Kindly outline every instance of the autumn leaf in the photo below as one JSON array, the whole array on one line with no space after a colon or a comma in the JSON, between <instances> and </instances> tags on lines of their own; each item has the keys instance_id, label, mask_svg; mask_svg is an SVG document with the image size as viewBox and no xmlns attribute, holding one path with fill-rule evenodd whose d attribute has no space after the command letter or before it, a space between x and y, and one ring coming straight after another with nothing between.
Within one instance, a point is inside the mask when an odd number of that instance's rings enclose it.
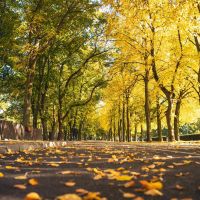
<instances>
[{"instance_id":1,"label":"autumn leaf","mask_svg":"<svg viewBox=\"0 0 200 200\"><path fill-rule=\"evenodd\" d=\"M134 198L136 195L132 193L123 193L123 197L126 198Z\"/></svg>"},{"instance_id":2,"label":"autumn leaf","mask_svg":"<svg viewBox=\"0 0 200 200\"><path fill-rule=\"evenodd\" d=\"M23 175L19 176L17 176L13 178L19 180L23 180L27 179L27 176Z\"/></svg>"},{"instance_id":3,"label":"autumn leaf","mask_svg":"<svg viewBox=\"0 0 200 200\"><path fill-rule=\"evenodd\" d=\"M99 174L97 175L92 179L97 180L103 179L102 178L102 176Z\"/></svg>"},{"instance_id":4,"label":"autumn leaf","mask_svg":"<svg viewBox=\"0 0 200 200\"><path fill-rule=\"evenodd\" d=\"M18 167L8 166L5 167L5 168L10 170L14 170L18 169Z\"/></svg>"},{"instance_id":5,"label":"autumn leaf","mask_svg":"<svg viewBox=\"0 0 200 200\"><path fill-rule=\"evenodd\" d=\"M65 186L70 187L76 186L74 185L77 183L70 181L69 182L65 182Z\"/></svg>"},{"instance_id":6,"label":"autumn leaf","mask_svg":"<svg viewBox=\"0 0 200 200\"><path fill-rule=\"evenodd\" d=\"M88 191L84 189L80 188L81 189L76 189L76 192L82 194L83 195L88 193L90 191Z\"/></svg>"},{"instance_id":7,"label":"autumn leaf","mask_svg":"<svg viewBox=\"0 0 200 200\"><path fill-rule=\"evenodd\" d=\"M150 165L148 167L149 169L153 169L157 166L154 164Z\"/></svg>"},{"instance_id":8,"label":"autumn leaf","mask_svg":"<svg viewBox=\"0 0 200 200\"><path fill-rule=\"evenodd\" d=\"M145 195L156 196L163 196L163 193L156 189L151 189L149 190L144 193Z\"/></svg>"},{"instance_id":9,"label":"autumn leaf","mask_svg":"<svg viewBox=\"0 0 200 200\"><path fill-rule=\"evenodd\" d=\"M74 172L70 171L61 171L60 174L67 175L68 174L72 174Z\"/></svg>"},{"instance_id":10,"label":"autumn leaf","mask_svg":"<svg viewBox=\"0 0 200 200\"><path fill-rule=\"evenodd\" d=\"M183 190L184 188L184 187L178 184L176 184L175 187L177 190Z\"/></svg>"},{"instance_id":11,"label":"autumn leaf","mask_svg":"<svg viewBox=\"0 0 200 200\"><path fill-rule=\"evenodd\" d=\"M82 200L82 198L75 194L66 194L56 197L56 200Z\"/></svg>"},{"instance_id":12,"label":"autumn leaf","mask_svg":"<svg viewBox=\"0 0 200 200\"><path fill-rule=\"evenodd\" d=\"M125 188L133 187L135 184L135 182L134 181L131 181L126 183L124 185Z\"/></svg>"},{"instance_id":13,"label":"autumn leaf","mask_svg":"<svg viewBox=\"0 0 200 200\"><path fill-rule=\"evenodd\" d=\"M35 192L30 192L32 193L27 194L24 200L41 200L42 199L39 194Z\"/></svg>"},{"instance_id":14,"label":"autumn leaf","mask_svg":"<svg viewBox=\"0 0 200 200\"><path fill-rule=\"evenodd\" d=\"M154 189L161 190L163 188L163 184L160 182L159 181L155 182L149 182L145 180L144 180L140 181L140 182L145 189L149 190Z\"/></svg>"},{"instance_id":15,"label":"autumn leaf","mask_svg":"<svg viewBox=\"0 0 200 200\"><path fill-rule=\"evenodd\" d=\"M38 185L38 181L36 179L32 178L33 179L29 179L28 183L33 186L34 186Z\"/></svg>"},{"instance_id":16,"label":"autumn leaf","mask_svg":"<svg viewBox=\"0 0 200 200\"><path fill-rule=\"evenodd\" d=\"M49 165L53 167L58 167L60 165L56 163L50 163Z\"/></svg>"},{"instance_id":17,"label":"autumn leaf","mask_svg":"<svg viewBox=\"0 0 200 200\"><path fill-rule=\"evenodd\" d=\"M4 175L1 171L0 174L0 178L4 177Z\"/></svg>"},{"instance_id":18,"label":"autumn leaf","mask_svg":"<svg viewBox=\"0 0 200 200\"><path fill-rule=\"evenodd\" d=\"M118 175L120 176L116 176L115 179L118 181L130 181L133 177L134 176L122 175Z\"/></svg>"},{"instance_id":19,"label":"autumn leaf","mask_svg":"<svg viewBox=\"0 0 200 200\"><path fill-rule=\"evenodd\" d=\"M15 187L13 188L22 189L20 190L25 190L27 187L25 185L21 184L17 184L13 186Z\"/></svg>"},{"instance_id":20,"label":"autumn leaf","mask_svg":"<svg viewBox=\"0 0 200 200\"><path fill-rule=\"evenodd\" d=\"M82 199L85 200L100 200L103 198L100 197L100 193L98 192L90 192Z\"/></svg>"},{"instance_id":21,"label":"autumn leaf","mask_svg":"<svg viewBox=\"0 0 200 200\"><path fill-rule=\"evenodd\" d=\"M144 198L142 197L138 197L134 198L134 200L144 200Z\"/></svg>"}]
</instances>

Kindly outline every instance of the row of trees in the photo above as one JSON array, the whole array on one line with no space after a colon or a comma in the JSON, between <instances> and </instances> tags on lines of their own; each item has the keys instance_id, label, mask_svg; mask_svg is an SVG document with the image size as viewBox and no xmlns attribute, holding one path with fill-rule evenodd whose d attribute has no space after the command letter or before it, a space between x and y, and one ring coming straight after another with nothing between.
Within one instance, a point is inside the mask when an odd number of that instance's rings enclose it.
<instances>
[{"instance_id":1,"label":"row of trees","mask_svg":"<svg viewBox=\"0 0 200 200\"><path fill-rule=\"evenodd\" d=\"M188 1L150 0L139 0L133 1L121 0L117 1L111 0L104 1L109 8L107 14L109 24L107 30L107 34L114 43L118 49L113 68L110 76L115 73L115 77L110 83L105 92L105 99L106 105L103 111L106 123L104 125L108 131L111 138L118 136L118 139L124 141L130 141L130 129L135 129L135 134L137 134L138 124L141 124L141 134L143 133L143 129L142 125L145 120L146 126L146 137L147 141L151 141L151 136L152 122L156 123L159 140L162 140L162 123L167 126L169 141L179 140L179 133L180 113L185 114L190 121L189 112L197 113L192 117L198 119L199 113L198 102L200 98L200 62L199 23L198 18L200 11L200 4L195 0ZM193 109L188 110L191 105L193 104ZM166 120L163 120L164 116Z\"/></svg>"},{"instance_id":2,"label":"row of trees","mask_svg":"<svg viewBox=\"0 0 200 200\"><path fill-rule=\"evenodd\" d=\"M35 0L31 1L27 0L1 0L0 5L0 79L1 89L0 94L1 104L6 110L3 115L23 123L27 134L31 133L32 129L43 128L43 139L66 139L70 137L71 127L76 126L79 130L79 139L86 138L86 133L97 131L98 137L122 141L129 141L134 137L136 141L138 131L149 142L152 136L152 129L156 128L159 140L162 140L162 128L166 127L168 131L168 139L171 141L179 139L179 131L180 121L189 123L195 121L199 117L200 87L200 63L199 22L200 5L197 0L136 0L132 1L126 0L103 0L103 2L96 0ZM107 132L107 137L103 136Z\"/></svg>"},{"instance_id":3,"label":"row of trees","mask_svg":"<svg viewBox=\"0 0 200 200\"><path fill-rule=\"evenodd\" d=\"M79 131L79 140L83 130L87 131L88 123L87 119L89 114L94 108L99 98L99 93L98 89L105 86L105 71L104 62L109 55L109 48L106 44L104 33L105 20L101 12L99 11L100 5L98 1L84 0L68 0L64 1L56 0L36 0L32 1L26 0L15 1L9 0L4 0L0 2L1 15L0 22L0 41L1 89L1 101L7 103L8 107L4 114L18 121L21 121L25 128L27 134L31 134L32 128L43 128L43 139L55 139L55 132L58 140L69 137L72 126L78 127Z\"/></svg>"}]
</instances>

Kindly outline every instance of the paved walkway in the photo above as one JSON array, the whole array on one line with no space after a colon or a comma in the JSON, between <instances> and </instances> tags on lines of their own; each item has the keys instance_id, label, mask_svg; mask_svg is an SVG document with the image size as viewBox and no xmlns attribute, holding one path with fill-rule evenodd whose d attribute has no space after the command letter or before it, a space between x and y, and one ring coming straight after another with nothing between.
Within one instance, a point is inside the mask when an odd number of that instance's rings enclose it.
<instances>
[{"instance_id":1,"label":"paved walkway","mask_svg":"<svg viewBox=\"0 0 200 200\"><path fill-rule=\"evenodd\" d=\"M39 149L32 151L24 151L16 153L9 152L0 154L0 200L13 200L24 199L26 195L32 192L36 192L42 199L49 200L53 199L70 200L78 200L82 199L87 200L114 200L129 199L140 200L144 199L185 200L196 200L200 199L200 145L197 143L193 144L187 143L171 144L165 143L124 143L102 142L90 141L92 142L67 142L67 147ZM57 197L66 194L65 198Z\"/></svg>"}]
</instances>

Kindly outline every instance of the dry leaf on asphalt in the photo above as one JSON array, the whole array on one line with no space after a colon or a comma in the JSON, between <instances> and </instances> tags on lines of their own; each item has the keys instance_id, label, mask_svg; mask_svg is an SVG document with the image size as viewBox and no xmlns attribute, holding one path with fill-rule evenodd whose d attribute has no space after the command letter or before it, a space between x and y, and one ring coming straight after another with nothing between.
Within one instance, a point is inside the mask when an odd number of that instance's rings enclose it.
<instances>
[{"instance_id":1,"label":"dry leaf on asphalt","mask_svg":"<svg viewBox=\"0 0 200 200\"><path fill-rule=\"evenodd\" d=\"M163 188L163 184L160 182L159 181L155 182L149 182L145 180L141 180L143 181L140 181L141 185L146 189L149 190L154 189L161 190Z\"/></svg>"},{"instance_id":2,"label":"dry leaf on asphalt","mask_svg":"<svg viewBox=\"0 0 200 200\"><path fill-rule=\"evenodd\" d=\"M4 175L1 171L0 174L0 178L4 177Z\"/></svg>"},{"instance_id":3,"label":"dry leaf on asphalt","mask_svg":"<svg viewBox=\"0 0 200 200\"><path fill-rule=\"evenodd\" d=\"M113 179L116 179L118 181L129 181L134 177L132 176L124 175L120 175L118 176L117 176Z\"/></svg>"},{"instance_id":4,"label":"dry leaf on asphalt","mask_svg":"<svg viewBox=\"0 0 200 200\"><path fill-rule=\"evenodd\" d=\"M123 197L126 198L132 198L136 197L136 195L132 193L123 193Z\"/></svg>"},{"instance_id":5,"label":"dry leaf on asphalt","mask_svg":"<svg viewBox=\"0 0 200 200\"><path fill-rule=\"evenodd\" d=\"M56 197L56 200L82 200L82 198L75 194L66 194Z\"/></svg>"},{"instance_id":6,"label":"dry leaf on asphalt","mask_svg":"<svg viewBox=\"0 0 200 200\"><path fill-rule=\"evenodd\" d=\"M39 185L38 184L38 180L37 180L33 178L31 179L29 179L28 183L33 186Z\"/></svg>"},{"instance_id":7,"label":"dry leaf on asphalt","mask_svg":"<svg viewBox=\"0 0 200 200\"><path fill-rule=\"evenodd\" d=\"M68 174L72 174L74 172L70 171L61 171L60 174L67 175Z\"/></svg>"},{"instance_id":8,"label":"dry leaf on asphalt","mask_svg":"<svg viewBox=\"0 0 200 200\"><path fill-rule=\"evenodd\" d=\"M25 185L21 184L17 184L13 186L15 187L13 188L22 189L20 190L25 190L27 187Z\"/></svg>"},{"instance_id":9,"label":"dry leaf on asphalt","mask_svg":"<svg viewBox=\"0 0 200 200\"><path fill-rule=\"evenodd\" d=\"M102 198L100 196L100 192L90 192L82 199L85 200L101 200Z\"/></svg>"},{"instance_id":10,"label":"dry leaf on asphalt","mask_svg":"<svg viewBox=\"0 0 200 200\"><path fill-rule=\"evenodd\" d=\"M76 186L74 185L77 183L70 181L66 182L65 181L65 186L70 187Z\"/></svg>"},{"instance_id":11,"label":"dry leaf on asphalt","mask_svg":"<svg viewBox=\"0 0 200 200\"><path fill-rule=\"evenodd\" d=\"M24 200L41 200L42 199L39 194L35 192L30 192L32 193L27 194Z\"/></svg>"},{"instance_id":12,"label":"dry leaf on asphalt","mask_svg":"<svg viewBox=\"0 0 200 200\"><path fill-rule=\"evenodd\" d=\"M81 189L76 189L76 192L82 194L83 195L88 193L90 191L88 191L84 189L80 188Z\"/></svg>"},{"instance_id":13,"label":"dry leaf on asphalt","mask_svg":"<svg viewBox=\"0 0 200 200\"><path fill-rule=\"evenodd\" d=\"M178 184L176 184L175 187L177 190L183 190L184 188L184 187Z\"/></svg>"},{"instance_id":14,"label":"dry leaf on asphalt","mask_svg":"<svg viewBox=\"0 0 200 200\"><path fill-rule=\"evenodd\" d=\"M13 178L19 180L23 180L27 179L27 176L23 175L19 176L17 176Z\"/></svg>"},{"instance_id":15,"label":"dry leaf on asphalt","mask_svg":"<svg viewBox=\"0 0 200 200\"><path fill-rule=\"evenodd\" d=\"M125 188L133 187L135 184L135 182L134 181L131 181L126 183L124 185Z\"/></svg>"},{"instance_id":16,"label":"dry leaf on asphalt","mask_svg":"<svg viewBox=\"0 0 200 200\"><path fill-rule=\"evenodd\" d=\"M163 193L156 189L151 189L149 190L144 193L145 195L156 196L162 196L163 194Z\"/></svg>"}]
</instances>

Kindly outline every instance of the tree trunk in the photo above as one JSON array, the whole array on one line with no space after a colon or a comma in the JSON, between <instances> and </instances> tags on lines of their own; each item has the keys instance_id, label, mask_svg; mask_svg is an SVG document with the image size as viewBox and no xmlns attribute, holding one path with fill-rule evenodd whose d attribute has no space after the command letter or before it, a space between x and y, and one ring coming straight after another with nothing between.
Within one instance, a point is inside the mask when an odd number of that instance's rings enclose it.
<instances>
[{"instance_id":1,"label":"tree trunk","mask_svg":"<svg viewBox=\"0 0 200 200\"><path fill-rule=\"evenodd\" d=\"M156 104L157 118L157 129L158 137L159 141L162 141L162 131L161 122L160 111L160 107L159 98L157 95Z\"/></svg>"},{"instance_id":2,"label":"tree trunk","mask_svg":"<svg viewBox=\"0 0 200 200\"><path fill-rule=\"evenodd\" d=\"M125 136L126 132L125 128L126 130L125 125L125 103L123 98L122 114L122 137L123 143L125 140Z\"/></svg>"},{"instance_id":3,"label":"tree trunk","mask_svg":"<svg viewBox=\"0 0 200 200\"><path fill-rule=\"evenodd\" d=\"M62 113L61 108L59 108L58 113L58 135L57 140L62 140L63 138L63 128Z\"/></svg>"},{"instance_id":4,"label":"tree trunk","mask_svg":"<svg viewBox=\"0 0 200 200\"><path fill-rule=\"evenodd\" d=\"M170 97L171 95L167 97L168 105L168 107L166 113L166 117L168 132L168 140L170 141L174 141L174 132L171 121L172 117L172 99Z\"/></svg>"},{"instance_id":5,"label":"tree trunk","mask_svg":"<svg viewBox=\"0 0 200 200\"><path fill-rule=\"evenodd\" d=\"M138 127L136 122L135 127L135 132L134 141L137 141L137 127Z\"/></svg>"},{"instance_id":6,"label":"tree trunk","mask_svg":"<svg viewBox=\"0 0 200 200\"><path fill-rule=\"evenodd\" d=\"M54 140L55 133L56 129L56 125L55 112L55 106L53 105L52 121L51 130L51 132L49 134L49 140L52 141Z\"/></svg>"},{"instance_id":7,"label":"tree trunk","mask_svg":"<svg viewBox=\"0 0 200 200\"><path fill-rule=\"evenodd\" d=\"M141 141L143 141L143 131L144 133L143 129L143 125L141 123Z\"/></svg>"},{"instance_id":8,"label":"tree trunk","mask_svg":"<svg viewBox=\"0 0 200 200\"><path fill-rule=\"evenodd\" d=\"M28 68L26 80L25 87L24 101L23 114L23 123L25 130L25 134L30 134L31 132L31 106L32 106L31 102L32 96L33 84L35 73L36 57L34 56L30 56L28 64Z\"/></svg>"},{"instance_id":9,"label":"tree trunk","mask_svg":"<svg viewBox=\"0 0 200 200\"><path fill-rule=\"evenodd\" d=\"M127 141L130 142L130 119L129 104L129 95L127 95L126 98L126 114L127 128Z\"/></svg>"},{"instance_id":10,"label":"tree trunk","mask_svg":"<svg viewBox=\"0 0 200 200\"><path fill-rule=\"evenodd\" d=\"M48 138L48 130L47 121L46 117L41 117L41 121L43 133L43 140L47 140Z\"/></svg>"},{"instance_id":11,"label":"tree trunk","mask_svg":"<svg viewBox=\"0 0 200 200\"><path fill-rule=\"evenodd\" d=\"M174 122L174 130L175 140L178 141L180 140L179 131L179 120L180 112L181 104L181 100L177 100L176 105L175 111Z\"/></svg>"},{"instance_id":12,"label":"tree trunk","mask_svg":"<svg viewBox=\"0 0 200 200\"><path fill-rule=\"evenodd\" d=\"M146 133L148 143L150 140L151 142L151 125L150 110L149 95L149 71L147 68L145 71L145 76L144 80L145 84L145 110L146 126Z\"/></svg>"},{"instance_id":13,"label":"tree trunk","mask_svg":"<svg viewBox=\"0 0 200 200\"><path fill-rule=\"evenodd\" d=\"M121 123L122 125L121 116L121 112L120 105L119 103L118 112L118 134L119 142L121 142Z\"/></svg>"},{"instance_id":14,"label":"tree trunk","mask_svg":"<svg viewBox=\"0 0 200 200\"><path fill-rule=\"evenodd\" d=\"M116 140L116 121L115 112L114 114L113 127L113 138L115 142Z\"/></svg>"}]
</instances>

